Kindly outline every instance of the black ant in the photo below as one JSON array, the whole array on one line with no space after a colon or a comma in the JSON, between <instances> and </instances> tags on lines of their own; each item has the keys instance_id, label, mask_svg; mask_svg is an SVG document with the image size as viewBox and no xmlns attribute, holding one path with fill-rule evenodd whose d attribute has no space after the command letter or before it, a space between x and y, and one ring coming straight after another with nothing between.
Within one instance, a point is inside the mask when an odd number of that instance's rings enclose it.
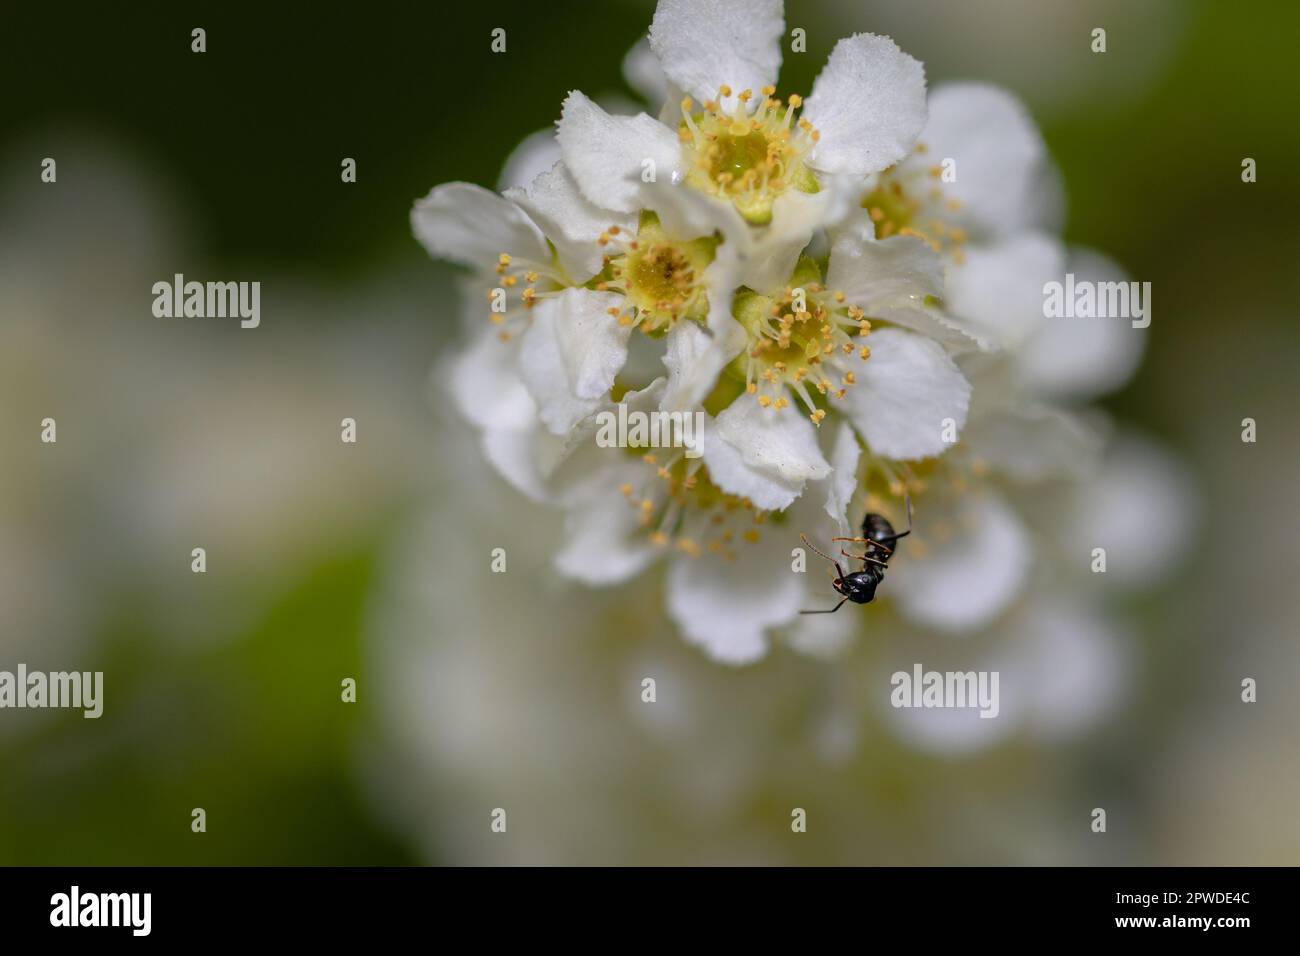
<instances>
[{"instance_id":1,"label":"black ant","mask_svg":"<svg viewBox=\"0 0 1300 956\"><path fill-rule=\"evenodd\" d=\"M863 561L863 569L846 574L836 560L813 546L804 534L800 535L805 545L834 565L838 576L833 583L834 590L845 596L835 607L827 610L802 610L800 614L833 613L848 601L865 605L873 600L877 586L882 581L897 540L911 533L912 515L910 496L906 496L908 529L897 534L888 519L877 513L867 513L862 522L862 537L834 537L833 541L857 542L866 546L863 554L855 555L841 549L842 556Z\"/></svg>"}]
</instances>

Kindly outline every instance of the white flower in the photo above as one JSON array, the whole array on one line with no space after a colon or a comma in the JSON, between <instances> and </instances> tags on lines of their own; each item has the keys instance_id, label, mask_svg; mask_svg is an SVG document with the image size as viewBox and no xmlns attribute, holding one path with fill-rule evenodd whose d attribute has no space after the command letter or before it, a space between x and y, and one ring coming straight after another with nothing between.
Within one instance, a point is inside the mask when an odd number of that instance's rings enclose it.
<instances>
[{"instance_id":1,"label":"white flower","mask_svg":"<svg viewBox=\"0 0 1300 956\"><path fill-rule=\"evenodd\" d=\"M482 332L448 375L458 404L484 431L489 457L510 469L506 477L535 498L543 495L538 464L526 460L546 451L531 423L534 417L553 435L563 439L606 400L626 361L633 331L663 338L668 379L660 401L666 410L693 410L713 396L722 444L743 451L736 465L722 460L717 480L724 491L748 497L756 485L780 484L780 491L760 495L753 503L779 511L798 495L805 479L825 477L815 456L814 428L832 408L848 415L875 454L896 458L918 458L943 453L965 423L971 389L945 348L969 347L974 340L929 304L942 293L940 260L922 241L906 237L864 242L844 234L830 251L828 274L845 289L826 287L814 262L805 259L786 281L766 295L735 284L727 247L707 238L683 242L669 239L653 214L643 214L635 231L607 222L574 193L565 167L559 163L524 190L509 190L507 199L463 183L437 187L413 212L414 229L432 253L453 257L475 269L480 290L503 301L500 311L488 311L498 339ZM792 399L804 405L806 418L791 410ZM868 313L885 326L873 329Z\"/></svg>"},{"instance_id":2,"label":"white flower","mask_svg":"<svg viewBox=\"0 0 1300 956\"><path fill-rule=\"evenodd\" d=\"M1022 105L1008 92L982 83L940 85L930 95L928 120L915 151L879 176L860 201L866 214L849 220L848 227L882 238L911 234L929 243L945 260L944 310L980 341L1003 352L1014 361L1016 377L1031 395L1047 399L1087 399L1121 386L1134 372L1145 342L1144 331L1122 320L1047 320L1043 308L1045 282L1062 280L1067 271L1086 281L1123 281L1126 277L1109 260L1085 250L1067 250L1054 233L1062 212L1061 186L1042 139Z\"/></svg>"},{"instance_id":3,"label":"white flower","mask_svg":"<svg viewBox=\"0 0 1300 956\"><path fill-rule=\"evenodd\" d=\"M554 496L566 509L565 538L555 561L561 573L592 585L610 585L638 574L660 555L671 555L666 598L668 609L687 640L702 647L715 660L733 664L748 663L764 655L771 630L792 624L814 599L811 589L821 575L792 572L791 562L799 531L827 539L848 529L846 517L859 451L851 430L842 424L831 449L834 473L815 442L793 449L784 446L793 438L777 427L755 442L749 434L737 447L727 437L733 426L725 411L706 429L704 462L686 460L680 451L659 450L632 455L595 447L589 436L576 436L572 454L551 476ZM624 397L631 411L655 408L665 383L661 378L646 390ZM745 403L737 413L760 417L772 414L755 403ZM726 491L722 485L745 486L745 494ZM791 458L802 463L796 470L789 466ZM813 488L800 495L806 481Z\"/></svg>"},{"instance_id":4,"label":"white flower","mask_svg":"<svg viewBox=\"0 0 1300 956\"><path fill-rule=\"evenodd\" d=\"M561 153L586 199L599 206L624 213L653 209L671 233L683 239L720 232L731 246L743 285L768 289L788 277L801 251L818 229L835 222L847 211L856 180L893 164L907 153L925 121L924 75L921 65L886 38L861 33L838 42L806 103L798 96L774 100L784 26L780 0L660 0L652 23L649 46L658 59L679 115L665 107L664 122L645 114L612 117L579 91L566 98L557 134ZM657 88L657 75L639 58L633 63L648 87Z\"/></svg>"}]
</instances>

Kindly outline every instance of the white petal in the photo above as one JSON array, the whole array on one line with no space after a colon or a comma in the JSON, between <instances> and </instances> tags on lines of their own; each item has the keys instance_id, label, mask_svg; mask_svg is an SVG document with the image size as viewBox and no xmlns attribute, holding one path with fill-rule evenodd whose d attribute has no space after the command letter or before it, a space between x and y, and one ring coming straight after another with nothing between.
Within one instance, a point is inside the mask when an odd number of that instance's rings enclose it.
<instances>
[{"instance_id":1,"label":"white petal","mask_svg":"<svg viewBox=\"0 0 1300 956\"><path fill-rule=\"evenodd\" d=\"M613 386L616 375L626 359L631 326L622 325L606 309L619 306L621 298L613 293L600 293L582 289L566 289L557 296L542 300L533 312L534 318L521 343L521 375L539 408L539 415L553 434L564 434L598 408Z\"/></svg>"},{"instance_id":2,"label":"white petal","mask_svg":"<svg viewBox=\"0 0 1300 956\"><path fill-rule=\"evenodd\" d=\"M843 403L851 420L874 454L901 459L911 459L939 455L950 445L943 439L950 422L958 434L966 421L972 388L950 357L936 343L899 329L882 329L869 335L870 358L864 361L854 355L845 359L855 373L857 383L849 388Z\"/></svg>"},{"instance_id":3,"label":"white petal","mask_svg":"<svg viewBox=\"0 0 1300 956\"><path fill-rule=\"evenodd\" d=\"M534 502L542 503L552 500L546 484L546 461L557 453L560 439L548 432L535 420L523 425L490 426L482 432L481 442L485 458L510 485Z\"/></svg>"},{"instance_id":4,"label":"white petal","mask_svg":"<svg viewBox=\"0 0 1300 956\"><path fill-rule=\"evenodd\" d=\"M504 343L489 329L465 350L446 363L440 363L433 377L434 384L444 385L460 412L481 431L481 441L485 457L508 482L530 499L539 502L549 499L544 477L562 451L558 439L541 428L537 416L537 406L520 377L518 367L518 341Z\"/></svg>"},{"instance_id":5,"label":"white petal","mask_svg":"<svg viewBox=\"0 0 1300 956\"><path fill-rule=\"evenodd\" d=\"M435 377L448 383L450 395L463 415L479 428L524 425L534 417L536 407L518 372L518 342L502 342L492 330L485 330L469 347L452 359Z\"/></svg>"},{"instance_id":6,"label":"white petal","mask_svg":"<svg viewBox=\"0 0 1300 956\"><path fill-rule=\"evenodd\" d=\"M739 264L741 252L750 248L754 241L750 229L731 203L689 187L683 187L679 181L661 175L652 183L645 183L639 195L646 207L657 213L662 229L671 239L688 240L720 233L727 238L727 244L744 247L732 249Z\"/></svg>"},{"instance_id":7,"label":"white petal","mask_svg":"<svg viewBox=\"0 0 1300 956\"><path fill-rule=\"evenodd\" d=\"M978 406L980 391L976 384L976 406L962 436L963 447L1002 473L1023 482L1035 482L1055 478L1082 478L1091 474L1099 462L1102 440L1096 431L1076 416L1040 404L1014 404L985 409Z\"/></svg>"},{"instance_id":8,"label":"white petal","mask_svg":"<svg viewBox=\"0 0 1300 956\"><path fill-rule=\"evenodd\" d=\"M839 222L852 207L853 194L840 180L833 184L828 183L816 193L788 190L776 199L773 205L771 224L765 229L756 230L747 226L738 234L734 231L724 231L729 243L735 244L740 261L740 282L756 290L770 290L783 287L808 244L818 232Z\"/></svg>"},{"instance_id":9,"label":"white petal","mask_svg":"<svg viewBox=\"0 0 1300 956\"><path fill-rule=\"evenodd\" d=\"M976 83L960 83L938 87L929 98L929 119L920 140L927 146L927 163L955 159L956 180L943 186L945 199L957 199L962 208L951 216L953 222L977 234L1006 233L1021 230L1038 220L1040 191L1047 159L1045 145L1028 113L1014 96L998 87Z\"/></svg>"},{"instance_id":10,"label":"white petal","mask_svg":"<svg viewBox=\"0 0 1300 956\"><path fill-rule=\"evenodd\" d=\"M576 282L584 282L602 269L605 249L598 243L599 236L613 225L630 232L637 221L635 216L604 210L590 203L582 196L572 176L562 162L557 162L554 166L537 176L526 189L512 189L505 195L524 209L554 245L562 264Z\"/></svg>"},{"instance_id":11,"label":"white petal","mask_svg":"<svg viewBox=\"0 0 1300 956\"><path fill-rule=\"evenodd\" d=\"M925 543L924 557L911 556L891 562L888 583L903 612L914 622L934 628L955 631L977 629L990 621L1017 595L1025 579L1031 558L1029 541L1020 520L999 498L986 496L965 503L949 536L941 538L933 529L937 515L918 516L914 536Z\"/></svg>"},{"instance_id":12,"label":"white petal","mask_svg":"<svg viewBox=\"0 0 1300 956\"><path fill-rule=\"evenodd\" d=\"M848 514L857 486L857 469L861 454L857 437L847 424L841 423L836 434L831 457L832 473L827 485L826 513L835 523L839 534L844 535L848 534Z\"/></svg>"},{"instance_id":13,"label":"white petal","mask_svg":"<svg viewBox=\"0 0 1300 956\"><path fill-rule=\"evenodd\" d=\"M839 613L801 615L791 627L786 637L786 643L799 652L814 657L825 659L833 659L844 653L850 645L860 625L860 620L842 612L849 609L850 604ZM837 594L819 599L826 603L824 608L819 604L807 609L813 610L829 609L841 599ZM809 598L815 603L819 598Z\"/></svg>"},{"instance_id":14,"label":"white petal","mask_svg":"<svg viewBox=\"0 0 1300 956\"><path fill-rule=\"evenodd\" d=\"M818 446L815 426L793 405L782 409L764 408L752 396L742 395L718 415L716 422L716 437L739 451L746 466L786 481L799 482L824 479L831 471Z\"/></svg>"},{"instance_id":15,"label":"white petal","mask_svg":"<svg viewBox=\"0 0 1300 956\"><path fill-rule=\"evenodd\" d=\"M927 296L942 297L944 293L944 267L940 256L923 240L909 235L862 242L847 231L838 236L832 247L827 274L827 285L832 289L845 292L848 302L872 313L874 306L906 304L920 305Z\"/></svg>"},{"instance_id":16,"label":"white petal","mask_svg":"<svg viewBox=\"0 0 1300 956\"><path fill-rule=\"evenodd\" d=\"M490 191L474 184L454 182L438 186L413 205L411 220L414 233L431 255L481 270L494 268L500 253L543 261L549 260L549 251L539 230L518 206Z\"/></svg>"},{"instance_id":17,"label":"white petal","mask_svg":"<svg viewBox=\"0 0 1300 956\"><path fill-rule=\"evenodd\" d=\"M633 45L625 56L622 65L622 72L629 86L639 94L655 110L665 103L669 94L669 82L657 57L651 49L647 37L642 37Z\"/></svg>"},{"instance_id":18,"label":"white petal","mask_svg":"<svg viewBox=\"0 0 1300 956\"><path fill-rule=\"evenodd\" d=\"M1044 325L1044 284L1064 279L1064 251L1057 240L1042 233L1024 233L990 245L968 247L964 264L948 266L946 304L949 310L965 321L977 332L1008 348L1016 348Z\"/></svg>"},{"instance_id":19,"label":"white petal","mask_svg":"<svg viewBox=\"0 0 1300 956\"><path fill-rule=\"evenodd\" d=\"M1047 318L1025 344L1023 351L1024 372L1029 385L1045 395L1075 399L1096 397L1119 388L1131 378L1141 360L1149 329L1134 328L1129 318ZM1107 282L1127 282L1128 276L1113 262L1090 250L1071 250L1068 271L1075 275L1076 281Z\"/></svg>"},{"instance_id":20,"label":"white petal","mask_svg":"<svg viewBox=\"0 0 1300 956\"><path fill-rule=\"evenodd\" d=\"M615 448L602 447L597 438L604 424L598 413L608 411L617 414L617 404L625 405L629 414L637 412L649 413L657 409L662 401L665 380L661 376L642 390L626 392L618 404L608 398L600 404L595 415L587 417L564 437L564 455L556 459L547 473L550 495L566 509L583 506L588 500L623 483L623 477L616 481L610 478L610 468L627 466L630 461L634 469L641 469L640 479L646 477L644 464ZM638 483L634 474L629 480Z\"/></svg>"},{"instance_id":21,"label":"white petal","mask_svg":"<svg viewBox=\"0 0 1300 956\"><path fill-rule=\"evenodd\" d=\"M619 212L631 213L639 210L643 204L640 198L643 171L647 160L653 162L656 181L673 182L681 152L676 133L645 113L634 116L611 116L580 92L573 90L565 100L558 128L558 138L563 159L587 200L597 206Z\"/></svg>"},{"instance_id":22,"label":"white petal","mask_svg":"<svg viewBox=\"0 0 1300 956\"><path fill-rule=\"evenodd\" d=\"M738 278L739 269L728 243L723 243L716 251L714 261L706 268L703 280L708 291L709 310L706 319L706 325L720 351L734 358L747 345L747 335L743 327L734 318L732 308L735 290L742 284Z\"/></svg>"},{"instance_id":23,"label":"white petal","mask_svg":"<svg viewBox=\"0 0 1300 956\"><path fill-rule=\"evenodd\" d=\"M1073 555L1089 556L1094 547L1105 547L1107 556L1107 573L1095 576L1108 585L1123 589L1144 588L1159 582L1185 557L1200 506L1186 467L1161 446L1134 433L1121 434L1108 450L1099 475L1082 487L1070 513L1062 545Z\"/></svg>"},{"instance_id":24,"label":"white petal","mask_svg":"<svg viewBox=\"0 0 1300 956\"><path fill-rule=\"evenodd\" d=\"M955 708L894 708L883 703L882 709L888 722L903 741L920 751L946 756L956 756L980 752L996 745L1015 731L1016 723L1004 712L994 719L983 719L977 707ZM964 662L954 667L962 672L973 669ZM887 701L886 695L881 693L880 700Z\"/></svg>"},{"instance_id":25,"label":"white petal","mask_svg":"<svg viewBox=\"0 0 1300 956\"><path fill-rule=\"evenodd\" d=\"M541 174L555 165L560 159L560 150L554 126L530 133L516 146L504 163L498 183L498 189L503 193L512 188L525 188Z\"/></svg>"},{"instance_id":26,"label":"white petal","mask_svg":"<svg viewBox=\"0 0 1300 956\"><path fill-rule=\"evenodd\" d=\"M657 552L640 524L640 512L617 490L622 483L644 477L644 472L628 461L622 468L606 472L609 483L604 494L594 494L568 511L565 522L565 541L555 559L558 570L566 576L592 585L608 585L636 576L655 559Z\"/></svg>"},{"instance_id":27,"label":"white petal","mask_svg":"<svg viewBox=\"0 0 1300 956\"><path fill-rule=\"evenodd\" d=\"M1131 662L1112 623L1096 612L1058 603L1040 602L1028 612L1019 627L1024 637L1020 655L1003 680L1002 696L1015 693L1031 703L1030 728L1036 736L1057 742L1088 727L1110 711L1131 675Z\"/></svg>"},{"instance_id":28,"label":"white petal","mask_svg":"<svg viewBox=\"0 0 1300 956\"><path fill-rule=\"evenodd\" d=\"M716 435L716 426L711 422L705 431L703 446L703 458L712 482L724 491L748 499L760 510L783 511L799 497L804 485L803 481L788 480L753 467L745 462L741 450L722 440ZM743 401L749 396L742 396Z\"/></svg>"},{"instance_id":29,"label":"white petal","mask_svg":"<svg viewBox=\"0 0 1300 956\"><path fill-rule=\"evenodd\" d=\"M820 480L830 475L830 469L817 444L816 432L812 423L793 407L763 409L752 396L742 395L709 424L705 433L703 456L711 478L724 491L750 499L756 507L765 510L784 510L800 495L807 480Z\"/></svg>"},{"instance_id":30,"label":"white petal","mask_svg":"<svg viewBox=\"0 0 1300 956\"><path fill-rule=\"evenodd\" d=\"M917 333L942 345L953 354L992 351L996 347L992 340L970 328L968 324L935 305L926 306L878 307L873 315L892 324Z\"/></svg>"},{"instance_id":31,"label":"white petal","mask_svg":"<svg viewBox=\"0 0 1300 956\"><path fill-rule=\"evenodd\" d=\"M678 321L666 336L667 347L663 357L663 362L669 373L663 408L667 411L686 411L697 407L714 387L719 373L734 358L736 351L727 351L716 338L694 321Z\"/></svg>"},{"instance_id":32,"label":"white petal","mask_svg":"<svg viewBox=\"0 0 1300 956\"><path fill-rule=\"evenodd\" d=\"M887 168L909 154L926 121L924 68L918 61L903 53L891 39L868 34L858 34L838 41L802 112L821 135L808 157L809 164L822 172L862 175Z\"/></svg>"},{"instance_id":33,"label":"white petal","mask_svg":"<svg viewBox=\"0 0 1300 956\"><path fill-rule=\"evenodd\" d=\"M781 44L784 28L781 0L659 0L651 25L649 42L668 78L700 102L717 98L721 85L731 86L732 95L721 102L729 110L735 103L735 96L745 89L753 90L756 99L762 87L775 84L781 61Z\"/></svg>"},{"instance_id":34,"label":"white petal","mask_svg":"<svg viewBox=\"0 0 1300 956\"><path fill-rule=\"evenodd\" d=\"M712 556L678 559L672 564L667 581L667 609L687 640L699 646L714 660L735 665L754 662L766 653L767 641L763 631L795 620L803 602L804 576L791 571L788 549L771 535L756 544L739 547L735 561L725 561Z\"/></svg>"}]
</instances>

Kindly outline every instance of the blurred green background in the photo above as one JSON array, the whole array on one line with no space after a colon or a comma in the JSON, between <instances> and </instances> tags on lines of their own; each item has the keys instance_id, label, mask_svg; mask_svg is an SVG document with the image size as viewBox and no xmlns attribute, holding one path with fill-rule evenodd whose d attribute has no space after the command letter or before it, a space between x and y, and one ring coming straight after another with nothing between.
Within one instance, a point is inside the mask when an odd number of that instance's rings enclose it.
<instances>
[{"instance_id":1,"label":"blurred green background","mask_svg":"<svg viewBox=\"0 0 1300 956\"><path fill-rule=\"evenodd\" d=\"M105 717L85 722L77 712L0 713L0 864L395 864L441 859L375 810L364 782L376 721L362 638L386 550L430 502L436 458L425 376L440 350L458 339L451 268L429 261L408 230L409 204L435 184L460 178L493 187L504 158L523 135L551 124L568 89L626 94L619 63L652 14L651 3L247 5L7 4L0 12L0 233L22 293L0 300L6 330L4 439L6 575L37 574L50 594L41 604L25 582L7 589L0 667L62 663L107 672ZM788 3L786 23L808 29L808 55L786 57L780 89L807 91L836 38L861 29L888 34L926 64L929 80L986 79L1009 86L1027 101L1062 172L1068 196L1067 240L1104 250L1154 290L1154 326L1140 374L1104 406L1181 453L1204 499L1206 531L1182 574L1136 608L1152 662L1124 730L1041 765L1042 774L1108 778L1119 792L1145 791L1148 834L1126 862L1296 862L1300 825L1286 817L1300 792L1294 747L1296 655L1295 538L1287 535L1299 458L1290 419L1296 405L1300 134L1293 48L1300 6L1278 3ZM175 271L264 280L263 330L164 328L149 322L147 286ZM1165 774L1189 800L1170 810L1138 779L1141 769L1235 720L1253 744L1226 743ZM190 542L209 540L245 508L240 489L254 502L256 526L236 534L199 585L188 572ZM1204 701L1233 693L1241 673L1265 677L1260 708L1247 718L1225 718ZM170 484L140 485L147 471L205 487L219 504L201 515L167 500ZM55 408L61 425L58 450L33 447L34 424ZM78 181L131 185L114 201L81 204ZM359 446L339 450L337 421L361 407ZM943 781L938 763L920 762L901 789ZM60 198L38 182L42 157L58 157ZM174 541L147 516L159 513L191 522ZM360 703L340 705L339 679L359 677ZM1108 28L1108 53L1086 52L1092 26ZM1259 444L1238 441L1243 416L1259 420ZM340 184L339 160L357 158L358 183ZM190 808L207 809L208 834L190 833ZM507 28L508 54L489 53L489 32ZM189 52L192 27L207 29L207 54ZM226 416L225 445L210 438L210 415ZM261 440L281 457L243 465ZM1241 183L1241 160L1258 160L1258 183ZM970 860L934 847L917 861ZM996 776L1014 756L975 768ZM205 451L195 464L182 457L187 443Z\"/></svg>"}]
</instances>

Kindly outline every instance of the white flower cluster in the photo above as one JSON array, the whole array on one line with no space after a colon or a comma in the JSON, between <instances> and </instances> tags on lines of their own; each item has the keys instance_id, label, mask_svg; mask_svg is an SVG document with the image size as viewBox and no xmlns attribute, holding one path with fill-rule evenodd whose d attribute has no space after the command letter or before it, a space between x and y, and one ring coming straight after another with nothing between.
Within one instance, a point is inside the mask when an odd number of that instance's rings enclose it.
<instances>
[{"instance_id":1,"label":"white flower cluster","mask_svg":"<svg viewBox=\"0 0 1300 956\"><path fill-rule=\"evenodd\" d=\"M848 615L799 617L835 598L821 569L791 570L800 532L817 542L848 534L866 511L885 513L902 528L905 495L916 505L917 525L884 590L915 623L943 629L978 629L996 617L1023 588L1033 557L1028 533L1012 504L1020 487L1084 474L1100 450L1100 438L1063 406L1120 385L1136 366L1142 339L1127 323L1047 321L1042 310L1042 284L1066 273L1068 252L1051 232L1060 192L1038 133L1016 100L996 88L968 84L927 91L922 65L884 37L860 33L838 41L807 98L775 93L785 27L780 0L659 0L648 37L625 62L629 81L660 107L657 116L611 114L579 91L568 94L554 134L530 136L507 164L503 195L464 182L439 185L412 210L414 232L432 255L467 266L470 342L445 373L455 403L479 431L487 459L525 495L565 510L566 536L555 559L562 573L597 586L629 579L668 555L667 608L685 637L717 660L740 664L762 657L774 632L798 646L825 646L852 625ZM633 411L703 412L702 457L688 457L681 448L607 448L595 442L598 416L621 403ZM1090 254L1068 265L1079 276L1115 270Z\"/></svg>"}]
</instances>

